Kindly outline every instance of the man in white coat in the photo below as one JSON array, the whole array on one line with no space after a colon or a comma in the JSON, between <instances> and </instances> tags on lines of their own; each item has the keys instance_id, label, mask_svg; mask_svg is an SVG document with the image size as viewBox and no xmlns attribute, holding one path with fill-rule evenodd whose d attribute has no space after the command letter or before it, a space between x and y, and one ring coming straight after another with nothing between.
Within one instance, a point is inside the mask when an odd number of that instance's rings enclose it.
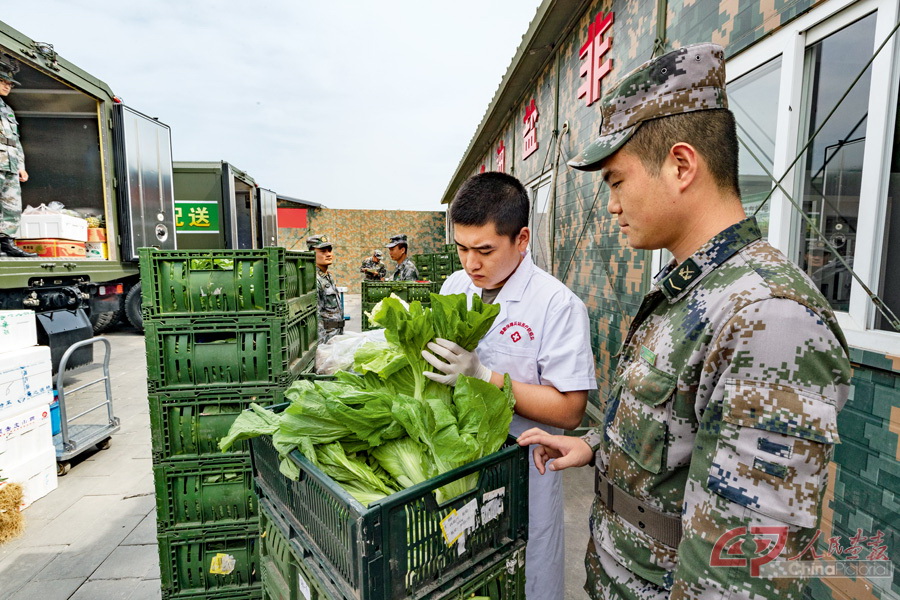
<instances>
[{"instance_id":1,"label":"man in white coat","mask_svg":"<svg viewBox=\"0 0 900 600\"><path fill-rule=\"evenodd\" d=\"M431 379L452 385L460 373L479 378L502 387L505 372L511 376L516 404L510 433L515 436L538 424L557 433L580 426L590 390L596 389L594 360L590 344L589 321L585 304L558 280L533 264L528 249L531 234L528 227L529 201L527 191L515 177L496 171L471 176L461 187L450 206L450 219L454 227L454 238L464 270L452 274L442 286L441 294L479 294L484 301L500 304L499 316L473 353L440 338L428 346L434 354L423 352L424 358L442 373L426 373ZM562 482L557 473L552 479L538 474L532 458L529 482L529 536L526 554L526 596L528 600L562 600L564 595L564 535Z\"/></svg>"}]
</instances>

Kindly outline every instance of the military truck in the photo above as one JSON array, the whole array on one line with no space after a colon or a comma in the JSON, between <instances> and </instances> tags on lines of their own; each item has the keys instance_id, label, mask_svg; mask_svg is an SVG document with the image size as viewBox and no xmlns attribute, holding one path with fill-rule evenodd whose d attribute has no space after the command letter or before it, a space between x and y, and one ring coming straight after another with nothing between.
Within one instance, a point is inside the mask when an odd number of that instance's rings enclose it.
<instances>
[{"instance_id":1,"label":"military truck","mask_svg":"<svg viewBox=\"0 0 900 600\"><path fill-rule=\"evenodd\" d=\"M51 346L55 371L59 358L70 343L88 338L117 319L123 309L129 318L140 316L140 296L136 250L144 245L175 249L175 234L170 133L169 126L124 105L106 84L57 55L51 44L34 41L6 24L0 22L0 50L18 61L20 68L15 78L21 83L6 97L18 120L30 180L22 186L23 206L37 206L56 201L79 213L97 215L105 220L107 247L106 259L56 258L0 258L0 309L33 309L37 314L39 343Z\"/></svg>"}]
</instances>

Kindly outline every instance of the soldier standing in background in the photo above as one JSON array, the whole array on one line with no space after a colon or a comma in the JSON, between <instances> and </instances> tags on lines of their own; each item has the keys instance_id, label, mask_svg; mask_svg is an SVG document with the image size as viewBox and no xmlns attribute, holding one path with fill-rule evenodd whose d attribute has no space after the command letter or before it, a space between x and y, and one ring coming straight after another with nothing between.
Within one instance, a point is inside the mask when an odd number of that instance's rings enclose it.
<instances>
[{"instance_id":1,"label":"soldier standing in background","mask_svg":"<svg viewBox=\"0 0 900 600\"><path fill-rule=\"evenodd\" d=\"M393 281L414 281L419 279L419 275L416 266L408 257L408 240L405 234L392 236L386 247L389 249L390 257L398 264L391 279Z\"/></svg>"},{"instance_id":2,"label":"soldier standing in background","mask_svg":"<svg viewBox=\"0 0 900 600\"><path fill-rule=\"evenodd\" d=\"M325 235L317 235L308 238L306 242L309 250L314 250L316 255L318 308L318 336L320 344L324 344L333 337L343 333L344 321L340 295L332 276L328 271L329 266L333 263L333 244Z\"/></svg>"},{"instance_id":3,"label":"soldier standing in background","mask_svg":"<svg viewBox=\"0 0 900 600\"><path fill-rule=\"evenodd\" d=\"M360 270L365 276L365 280L370 281L383 281L387 273L386 266L381 261L383 257L383 254L381 250L375 249L372 256L364 260Z\"/></svg>"},{"instance_id":4,"label":"soldier standing in background","mask_svg":"<svg viewBox=\"0 0 900 600\"><path fill-rule=\"evenodd\" d=\"M783 565L802 566L785 560L807 554L816 537L830 459L837 441L836 416L848 397L850 369L846 342L828 303L802 271L762 238L755 218L745 218L738 183L738 148L734 115L726 108L724 50L714 44L697 44L648 61L624 77L602 101L601 136L568 164L586 171L600 170L610 189L608 209L634 249L668 249L675 257L655 278L626 335L600 426L582 438L551 436L536 428L520 435L519 444L543 444L533 452L537 468L555 470L596 462L597 492L591 513L585 590L595 599L685 600L773 598L800 600L807 581Z\"/></svg>"},{"instance_id":5,"label":"soldier standing in background","mask_svg":"<svg viewBox=\"0 0 900 600\"><path fill-rule=\"evenodd\" d=\"M21 184L29 179L25 169L24 154L19 135L18 123L13 110L0 98L0 256L19 258L37 256L36 254L24 251L16 246L14 239L18 234L22 210ZM5 55L0 58L0 97L4 98L9 95L13 86L20 83L14 79L14 75L19 69L19 64L13 59Z\"/></svg>"}]
</instances>

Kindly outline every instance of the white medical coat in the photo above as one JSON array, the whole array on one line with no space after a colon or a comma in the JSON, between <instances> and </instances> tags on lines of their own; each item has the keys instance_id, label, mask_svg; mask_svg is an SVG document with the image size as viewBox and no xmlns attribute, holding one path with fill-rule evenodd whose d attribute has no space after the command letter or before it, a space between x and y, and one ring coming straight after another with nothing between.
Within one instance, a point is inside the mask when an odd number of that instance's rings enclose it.
<instances>
[{"instance_id":1,"label":"white medical coat","mask_svg":"<svg viewBox=\"0 0 900 600\"><path fill-rule=\"evenodd\" d=\"M493 302L499 305L500 311L493 325L476 349L481 362L493 371L509 374L512 380L530 384L551 385L561 392L596 389L595 365L590 342L589 320L585 304L558 280L535 265L528 252ZM532 453L529 452L530 467L529 488L529 536L526 554L526 596L528 600L562 600L564 595L564 530L562 482L559 472L548 471L541 476L534 466ZM482 294L464 271L458 271L446 279L440 294ZM514 414L509 432L515 437L533 426L558 435L563 431Z\"/></svg>"}]
</instances>

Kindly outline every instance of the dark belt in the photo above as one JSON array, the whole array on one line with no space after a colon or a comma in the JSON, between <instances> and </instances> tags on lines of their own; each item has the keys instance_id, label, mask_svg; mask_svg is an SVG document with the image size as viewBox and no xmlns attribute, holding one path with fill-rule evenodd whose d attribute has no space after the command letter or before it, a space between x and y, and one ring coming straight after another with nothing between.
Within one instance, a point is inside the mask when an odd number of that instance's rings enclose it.
<instances>
[{"instance_id":1,"label":"dark belt","mask_svg":"<svg viewBox=\"0 0 900 600\"><path fill-rule=\"evenodd\" d=\"M11 146L16 146L17 144L17 140L0 136L0 144Z\"/></svg>"},{"instance_id":2,"label":"dark belt","mask_svg":"<svg viewBox=\"0 0 900 600\"><path fill-rule=\"evenodd\" d=\"M626 521L651 537L671 547L677 547L682 537L682 524L680 516L672 516L664 514L646 503L634 497L615 485L598 470L595 470L595 492L606 507Z\"/></svg>"},{"instance_id":3,"label":"dark belt","mask_svg":"<svg viewBox=\"0 0 900 600\"><path fill-rule=\"evenodd\" d=\"M342 319L334 319L323 318L321 321L324 329L335 329L344 326L345 321Z\"/></svg>"}]
</instances>

